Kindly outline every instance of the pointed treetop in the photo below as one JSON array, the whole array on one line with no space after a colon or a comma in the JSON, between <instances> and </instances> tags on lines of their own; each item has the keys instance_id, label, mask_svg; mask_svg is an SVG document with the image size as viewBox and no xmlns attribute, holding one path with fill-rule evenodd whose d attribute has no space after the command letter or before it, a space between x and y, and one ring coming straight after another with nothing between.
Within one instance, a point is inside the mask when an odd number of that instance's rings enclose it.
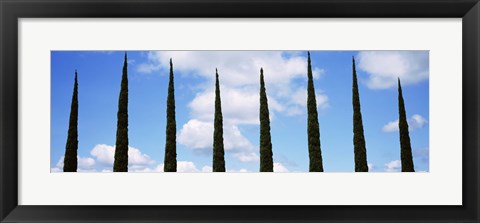
<instances>
[{"instance_id":1,"label":"pointed treetop","mask_svg":"<svg viewBox=\"0 0 480 223\"><path fill-rule=\"evenodd\" d=\"M352 56L352 66L355 73L356 76L356 69L355 62L355 58L356 57Z\"/></svg>"},{"instance_id":2,"label":"pointed treetop","mask_svg":"<svg viewBox=\"0 0 480 223\"><path fill-rule=\"evenodd\" d=\"M75 81L77 81L77 69L75 69Z\"/></svg>"},{"instance_id":3,"label":"pointed treetop","mask_svg":"<svg viewBox=\"0 0 480 223\"><path fill-rule=\"evenodd\" d=\"M216 73L218 76L218 69L216 67Z\"/></svg>"},{"instance_id":4,"label":"pointed treetop","mask_svg":"<svg viewBox=\"0 0 480 223\"><path fill-rule=\"evenodd\" d=\"M170 66L172 66L173 65L172 60L172 58L170 58Z\"/></svg>"},{"instance_id":5,"label":"pointed treetop","mask_svg":"<svg viewBox=\"0 0 480 223\"><path fill-rule=\"evenodd\" d=\"M125 62L127 59L127 52L125 51L124 56Z\"/></svg>"},{"instance_id":6,"label":"pointed treetop","mask_svg":"<svg viewBox=\"0 0 480 223\"><path fill-rule=\"evenodd\" d=\"M398 86L401 87L400 78L398 76Z\"/></svg>"},{"instance_id":7,"label":"pointed treetop","mask_svg":"<svg viewBox=\"0 0 480 223\"><path fill-rule=\"evenodd\" d=\"M262 66L260 70L261 74L263 74L263 68Z\"/></svg>"}]
</instances>

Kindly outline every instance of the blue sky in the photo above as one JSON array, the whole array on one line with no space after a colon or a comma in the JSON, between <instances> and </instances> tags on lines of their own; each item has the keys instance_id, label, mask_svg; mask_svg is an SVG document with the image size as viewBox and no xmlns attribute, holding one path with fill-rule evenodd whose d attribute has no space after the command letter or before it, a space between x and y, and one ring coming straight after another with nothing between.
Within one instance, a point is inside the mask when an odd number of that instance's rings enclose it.
<instances>
[{"instance_id":1,"label":"blue sky","mask_svg":"<svg viewBox=\"0 0 480 223\"><path fill-rule=\"evenodd\" d=\"M174 67L177 132L177 151L178 171L186 172L211 171L212 157L215 67L220 77L226 156L226 169L230 172L259 172L259 122L258 118L259 86L259 69L263 66L270 112L274 163L275 172L308 172L308 163L306 97L307 51L128 51L129 105L129 172L158 172L163 170L166 118L166 107L169 61L172 57ZM353 142L352 81L352 56L355 56L369 168L372 172L398 172L400 168L400 150L398 128L397 76L401 78L416 171L429 171L429 62L428 51L311 51L320 127L320 136L324 170L328 172L354 172ZM75 69L78 73L79 91L78 148L79 172L111 172L112 168L116 129L116 116L123 62L124 51L51 51L51 172L62 171Z\"/></svg>"}]
</instances>

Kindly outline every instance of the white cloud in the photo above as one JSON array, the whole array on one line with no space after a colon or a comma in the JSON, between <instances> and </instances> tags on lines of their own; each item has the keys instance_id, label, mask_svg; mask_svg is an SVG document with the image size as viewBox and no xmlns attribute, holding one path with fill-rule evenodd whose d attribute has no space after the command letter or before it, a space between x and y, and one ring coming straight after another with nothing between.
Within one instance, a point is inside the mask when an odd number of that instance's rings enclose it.
<instances>
[{"instance_id":1,"label":"white cloud","mask_svg":"<svg viewBox=\"0 0 480 223\"><path fill-rule=\"evenodd\" d=\"M180 161L178 162L177 163L177 172L198 172L198 170L193 162L187 161Z\"/></svg>"},{"instance_id":2,"label":"white cloud","mask_svg":"<svg viewBox=\"0 0 480 223\"><path fill-rule=\"evenodd\" d=\"M95 169L95 165L96 163L94 159L90 157L83 158L81 157L77 157L78 167L79 169L90 170Z\"/></svg>"},{"instance_id":3,"label":"white cloud","mask_svg":"<svg viewBox=\"0 0 480 223\"><path fill-rule=\"evenodd\" d=\"M57 167L53 167L52 169L51 167L51 171L52 173L59 172L63 172L63 169Z\"/></svg>"},{"instance_id":4,"label":"white cloud","mask_svg":"<svg viewBox=\"0 0 480 223\"><path fill-rule=\"evenodd\" d=\"M408 121L409 127L413 129L416 129L421 128L427 124L428 122L425 118L417 114L414 114Z\"/></svg>"},{"instance_id":5,"label":"white cloud","mask_svg":"<svg viewBox=\"0 0 480 223\"><path fill-rule=\"evenodd\" d=\"M177 135L177 142L188 147L192 149L205 149L212 148L213 144L213 123L209 122L203 122L195 119L191 119L185 124L183 126Z\"/></svg>"},{"instance_id":6,"label":"white cloud","mask_svg":"<svg viewBox=\"0 0 480 223\"><path fill-rule=\"evenodd\" d=\"M307 61L305 56L295 55L291 55L287 57L280 51L152 51L148 53L148 63L143 63L149 65L153 65L146 71L168 70L170 57L173 60L174 70L184 72L190 72L200 76L213 79L215 68L218 68L223 83L232 86L238 86L259 83L259 72L261 67L264 67L265 81L268 83L284 83L293 78L306 78ZM325 72L321 69L314 67L314 76L319 76Z\"/></svg>"},{"instance_id":7,"label":"white cloud","mask_svg":"<svg viewBox=\"0 0 480 223\"><path fill-rule=\"evenodd\" d=\"M202 167L202 170L200 171L205 172L212 172L213 170L214 169L210 166L206 166Z\"/></svg>"},{"instance_id":8,"label":"white cloud","mask_svg":"<svg viewBox=\"0 0 480 223\"><path fill-rule=\"evenodd\" d=\"M113 146L111 146L104 144L97 144L90 152L91 155L100 163L107 165L113 165L114 161L114 157L115 149Z\"/></svg>"},{"instance_id":9,"label":"white cloud","mask_svg":"<svg viewBox=\"0 0 480 223\"><path fill-rule=\"evenodd\" d=\"M177 139L178 143L186 146L191 149L204 152L209 155L212 151L213 143L213 123L201 121L194 119L192 119L182 126L182 127L178 134ZM224 147L227 152L231 152L240 162L253 162L258 161L258 155L254 151L256 147L246 138L242 134L239 128L234 125L224 125L223 127L224 133Z\"/></svg>"},{"instance_id":10,"label":"white cloud","mask_svg":"<svg viewBox=\"0 0 480 223\"><path fill-rule=\"evenodd\" d=\"M83 157L77 156L77 172L94 172L95 170L95 165L96 163L94 159L90 157ZM62 156L58 161L56 164L56 166L51 168L51 172L63 172L64 160L64 156Z\"/></svg>"},{"instance_id":11,"label":"white cloud","mask_svg":"<svg viewBox=\"0 0 480 223\"><path fill-rule=\"evenodd\" d=\"M253 87L240 87L234 88L230 87L226 87L222 85L221 88L222 113L225 124L258 124L259 122L258 114L259 108L259 93L257 89ZM196 97L188 104L194 117L203 121L213 121L214 115L214 101L215 93L213 88L197 94Z\"/></svg>"},{"instance_id":12,"label":"white cloud","mask_svg":"<svg viewBox=\"0 0 480 223\"><path fill-rule=\"evenodd\" d=\"M293 89L292 81L296 79L306 80L307 64L306 55L287 53L280 51L150 51L148 55L148 62L137 66L137 70L146 72L161 71L166 74L169 69L169 59L173 58L174 71L189 75L200 76L207 80L208 85L202 85L203 89L190 104L194 118L205 120L213 119L214 87L215 68L218 68L221 86L222 107L225 121L240 124L258 124L259 79L260 67L263 67L267 91L269 98L269 107L272 111L283 112L289 112L288 106L291 100ZM313 67L314 78L324 75L325 71L317 67ZM322 103L325 98L322 93L319 97L319 107L323 108Z\"/></svg>"},{"instance_id":13,"label":"white cloud","mask_svg":"<svg viewBox=\"0 0 480 223\"><path fill-rule=\"evenodd\" d=\"M428 51L362 51L357 55L358 66L359 70L365 71L369 76L366 83L369 88L374 89L385 89L395 87L397 82L397 78L400 77L403 85L418 83L424 80L427 80L429 76L429 55Z\"/></svg>"},{"instance_id":14,"label":"white cloud","mask_svg":"<svg viewBox=\"0 0 480 223\"><path fill-rule=\"evenodd\" d=\"M164 172L164 165L163 163L158 165L154 168L148 167L133 169L131 169L129 168L128 172Z\"/></svg>"},{"instance_id":15,"label":"white cloud","mask_svg":"<svg viewBox=\"0 0 480 223\"><path fill-rule=\"evenodd\" d=\"M153 51L148 53L148 62L137 66L139 72L149 73L159 71L164 75L168 74L170 57L172 57L174 72L190 76L200 77L205 80L195 87L196 95L188 105L191 118L180 130L177 138L179 143L193 150L211 153L213 137L213 129L215 86L215 69L218 68L220 83L223 120L225 150L230 153L241 162L258 162L257 146L244 137L238 126L243 125L259 125L259 84L260 68L263 67L271 121L274 121L277 114L284 114L289 116L306 114L306 87L300 88L294 84L299 81L306 85L307 73L307 59L305 53L299 54L277 51ZM317 93L317 106L322 109L328 107L328 96L324 93ZM313 76L317 79L326 72L318 67L313 67ZM317 92L321 92L320 87L317 85Z\"/></svg>"},{"instance_id":16,"label":"white cloud","mask_svg":"<svg viewBox=\"0 0 480 223\"><path fill-rule=\"evenodd\" d=\"M374 164L370 163L367 164L369 171L370 171L374 170L376 167Z\"/></svg>"},{"instance_id":17,"label":"white cloud","mask_svg":"<svg viewBox=\"0 0 480 223\"><path fill-rule=\"evenodd\" d=\"M212 149L213 143L213 131L214 127L212 122L208 122L200 121L195 119L191 119L185 124L183 126L179 132L177 137L178 143L182 144L190 148L195 149ZM240 151L253 149L254 146L241 134L240 130L237 126L224 124L223 128L224 138L224 142L225 150L240 150Z\"/></svg>"},{"instance_id":18,"label":"white cloud","mask_svg":"<svg viewBox=\"0 0 480 223\"><path fill-rule=\"evenodd\" d=\"M189 161L177 161L177 172L198 172L200 171L193 162ZM163 163L158 165L154 168L151 168L147 167L142 169L138 169L130 170L129 168L129 172L164 172L164 165ZM209 166L205 166L200 170L203 172L211 172L212 168Z\"/></svg>"},{"instance_id":19,"label":"white cloud","mask_svg":"<svg viewBox=\"0 0 480 223\"><path fill-rule=\"evenodd\" d=\"M397 120L389 122L385 125L383 126L382 130L385 132L392 132L399 131L399 121L397 118Z\"/></svg>"},{"instance_id":20,"label":"white cloud","mask_svg":"<svg viewBox=\"0 0 480 223\"><path fill-rule=\"evenodd\" d=\"M128 156L129 157L128 160L129 165L147 165L154 164L155 162L155 161L151 159L149 155L145 154L142 153L139 149L131 147L129 147Z\"/></svg>"},{"instance_id":21,"label":"white cloud","mask_svg":"<svg viewBox=\"0 0 480 223\"><path fill-rule=\"evenodd\" d=\"M250 172L250 171L244 168L238 170L232 169L227 169L226 172L230 172L235 173L242 172L240 173Z\"/></svg>"},{"instance_id":22,"label":"white cloud","mask_svg":"<svg viewBox=\"0 0 480 223\"><path fill-rule=\"evenodd\" d=\"M280 163L274 163L274 168L273 166L274 172L289 172L289 170L284 166Z\"/></svg>"},{"instance_id":23,"label":"white cloud","mask_svg":"<svg viewBox=\"0 0 480 223\"><path fill-rule=\"evenodd\" d=\"M114 148L115 147L103 144L98 144L92 149L91 154L93 156L98 160L96 162L94 158L88 157L84 158L82 157L78 157L78 172L97 172L96 163L101 163L104 167L106 166L111 167L113 164L113 157L111 160L110 156L114 157ZM164 172L164 164L162 163L154 167L151 166L156 162L147 155L140 152L142 151L132 147L129 147L129 161L128 172ZM195 163L190 161L177 161L177 172L212 172L212 167L207 165L203 166L200 170L196 167ZM64 157L62 156L57 163L56 166L51 168L51 172L63 172L63 163ZM112 169L103 168L100 172L112 172Z\"/></svg>"},{"instance_id":24,"label":"white cloud","mask_svg":"<svg viewBox=\"0 0 480 223\"><path fill-rule=\"evenodd\" d=\"M106 166L112 166L114 162L115 146L112 146L104 144L97 144L89 153L100 163ZM155 163L155 161L151 159L149 155L142 153L139 149L129 146L128 155L128 160L129 168L138 169Z\"/></svg>"},{"instance_id":25,"label":"white cloud","mask_svg":"<svg viewBox=\"0 0 480 223\"><path fill-rule=\"evenodd\" d=\"M385 168L384 171L389 172L399 172L401 167L401 161L399 160L395 160L385 164Z\"/></svg>"},{"instance_id":26,"label":"white cloud","mask_svg":"<svg viewBox=\"0 0 480 223\"><path fill-rule=\"evenodd\" d=\"M413 114L411 118L407 120L409 126L409 130L411 131L415 129L423 128L428 122L425 118L420 115L417 114ZM397 118L397 120L389 122L385 125L383 126L382 130L385 132L394 132L399 131L399 121Z\"/></svg>"}]
</instances>

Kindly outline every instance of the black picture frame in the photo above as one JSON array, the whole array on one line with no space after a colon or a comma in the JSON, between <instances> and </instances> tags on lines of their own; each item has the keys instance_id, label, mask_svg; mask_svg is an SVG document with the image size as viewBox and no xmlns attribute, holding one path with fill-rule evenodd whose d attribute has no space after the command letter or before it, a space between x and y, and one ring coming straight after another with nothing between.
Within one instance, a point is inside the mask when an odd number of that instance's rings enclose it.
<instances>
[{"instance_id":1,"label":"black picture frame","mask_svg":"<svg viewBox=\"0 0 480 223\"><path fill-rule=\"evenodd\" d=\"M101 0L0 0L0 65L1 71L0 82L0 222L203 222L473 222L480 222L479 211L479 160L479 112L480 12L479 0L255 0L121 0L117 1ZM358 17L385 18L462 18L463 70L462 76L463 114L463 177L463 206L272 206L30 206L18 205L18 140L18 18L74 18L76 17L89 18L180 17L208 17L219 18L234 17L265 18L323 17L346 18Z\"/></svg>"}]
</instances>

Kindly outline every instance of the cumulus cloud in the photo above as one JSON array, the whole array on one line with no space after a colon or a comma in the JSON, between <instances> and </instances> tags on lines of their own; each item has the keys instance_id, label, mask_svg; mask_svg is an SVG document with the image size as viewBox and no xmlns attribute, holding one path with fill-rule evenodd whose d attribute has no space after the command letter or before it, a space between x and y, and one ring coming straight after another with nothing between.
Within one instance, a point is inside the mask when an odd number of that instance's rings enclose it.
<instances>
[{"instance_id":1,"label":"cumulus cloud","mask_svg":"<svg viewBox=\"0 0 480 223\"><path fill-rule=\"evenodd\" d=\"M407 120L409 126L409 130L412 130L422 128L426 125L427 125L428 122L425 118L418 114L414 114L411 118ZM397 120L389 122L385 125L383 126L382 130L385 132L394 132L399 131L399 121L397 118Z\"/></svg>"},{"instance_id":2,"label":"cumulus cloud","mask_svg":"<svg viewBox=\"0 0 480 223\"><path fill-rule=\"evenodd\" d=\"M204 166L199 170L196 166L194 162L188 161L177 161L177 172L212 172L212 167L210 166ZM154 168L147 167L142 169L129 170L129 172L164 172L164 165L163 163L158 165Z\"/></svg>"},{"instance_id":3,"label":"cumulus cloud","mask_svg":"<svg viewBox=\"0 0 480 223\"><path fill-rule=\"evenodd\" d=\"M128 155L128 165L129 171L140 170L144 169L156 162L152 159L151 159L149 155L142 153L139 149L129 146ZM115 146L112 146L104 144L97 144L89 153L97 160L100 165L105 166L112 167L114 162Z\"/></svg>"},{"instance_id":4,"label":"cumulus cloud","mask_svg":"<svg viewBox=\"0 0 480 223\"><path fill-rule=\"evenodd\" d=\"M408 120L409 126L410 128L414 129L421 128L427 124L428 122L425 118L420 115L416 114L415 114Z\"/></svg>"},{"instance_id":5,"label":"cumulus cloud","mask_svg":"<svg viewBox=\"0 0 480 223\"><path fill-rule=\"evenodd\" d=\"M239 124L258 124L257 110L259 98L259 70L263 66L270 110L288 113L292 108L288 108L294 88L292 81L298 79L306 80L307 66L307 60L305 55L279 51L150 51L147 56L149 62L137 65L137 71L152 72L161 70L165 75L169 67L169 59L173 58L174 71L187 75L199 76L207 80L208 85L202 83L204 88L189 105L195 118L203 120L212 119L214 98L214 79L215 69L218 68L221 83L222 107L224 111L225 121L230 120ZM322 69L313 66L313 76L318 78L326 72ZM323 109L323 103L322 99L318 102ZM319 94L323 99L325 94ZM321 89L317 85L317 90Z\"/></svg>"},{"instance_id":6,"label":"cumulus cloud","mask_svg":"<svg viewBox=\"0 0 480 223\"><path fill-rule=\"evenodd\" d=\"M224 87L222 84L221 89L222 112L225 124L258 124L259 122L258 114L259 106L259 93L257 88L253 87L237 87L239 88ZM213 88L197 94L195 98L188 104L194 117L203 121L213 121L214 113L215 92Z\"/></svg>"},{"instance_id":7,"label":"cumulus cloud","mask_svg":"<svg viewBox=\"0 0 480 223\"><path fill-rule=\"evenodd\" d=\"M201 171L204 172L212 172L213 170L214 169L210 166L206 166L202 167Z\"/></svg>"},{"instance_id":8,"label":"cumulus cloud","mask_svg":"<svg viewBox=\"0 0 480 223\"><path fill-rule=\"evenodd\" d=\"M289 170L284 166L280 163L275 162L274 165L274 172L289 172Z\"/></svg>"},{"instance_id":9,"label":"cumulus cloud","mask_svg":"<svg viewBox=\"0 0 480 223\"><path fill-rule=\"evenodd\" d=\"M372 164L373 163L368 163L367 166L368 166L368 170L371 171L376 169L376 165Z\"/></svg>"},{"instance_id":10,"label":"cumulus cloud","mask_svg":"<svg viewBox=\"0 0 480 223\"><path fill-rule=\"evenodd\" d=\"M77 157L78 167L81 169L87 170L94 169L96 163L94 159L89 157L84 158L80 157Z\"/></svg>"},{"instance_id":11,"label":"cumulus cloud","mask_svg":"<svg viewBox=\"0 0 480 223\"><path fill-rule=\"evenodd\" d=\"M90 157L83 157L77 156L77 172L91 172L95 171L95 165L96 163L94 159ZM58 161L55 166L51 168L51 172L63 172L64 160L64 156L62 156Z\"/></svg>"},{"instance_id":12,"label":"cumulus cloud","mask_svg":"<svg viewBox=\"0 0 480 223\"><path fill-rule=\"evenodd\" d=\"M403 85L414 84L429 79L429 51L362 51L357 55L358 66L359 70L365 71L369 76L366 82L367 86L371 89L385 89L395 87L397 82L397 78L400 77Z\"/></svg>"},{"instance_id":13,"label":"cumulus cloud","mask_svg":"<svg viewBox=\"0 0 480 223\"><path fill-rule=\"evenodd\" d=\"M280 83L288 81L293 78L306 78L306 73L307 61L305 56L295 55L291 54L287 58L284 53L280 51L152 51L148 53L148 62L140 64L142 69L136 69L140 72L146 73L161 70L169 70L169 59L172 58L174 63L174 69L178 71L191 73L208 78L212 78L213 73L217 67L221 74L225 74L223 80L225 84L235 86L253 84L258 84L259 71L262 66L265 72L272 75L265 75L265 81L268 83ZM321 76L325 71L314 66L313 73L315 77Z\"/></svg>"},{"instance_id":14,"label":"cumulus cloud","mask_svg":"<svg viewBox=\"0 0 480 223\"><path fill-rule=\"evenodd\" d=\"M237 173L242 172L240 173L250 172L250 171L244 168L238 170L234 169L227 169L226 172L230 172Z\"/></svg>"},{"instance_id":15,"label":"cumulus cloud","mask_svg":"<svg viewBox=\"0 0 480 223\"><path fill-rule=\"evenodd\" d=\"M178 162L177 163L177 172L198 172L198 170L193 162L185 161L180 161Z\"/></svg>"},{"instance_id":16,"label":"cumulus cloud","mask_svg":"<svg viewBox=\"0 0 480 223\"><path fill-rule=\"evenodd\" d=\"M155 167L147 167L143 166L142 168L135 168L133 169L129 167L129 172L164 172L164 163L160 164Z\"/></svg>"},{"instance_id":17,"label":"cumulus cloud","mask_svg":"<svg viewBox=\"0 0 480 223\"><path fill-rule=\"evenodd\" d=\"M50 169L51 173L62 172L63 172L63 169L57 167L53 167Z\"/></svg>"},{"instance_id":18,"label":"cumulus cloud","mask_svg":"<svg viewBox=\"0 0 480 223\"><path fill-rule=\"evenodd\" d=\"M208 122L200 121L196 119L191 119L182 127L178 134L178 143L182 144L190 148L195 149L212 149L213 143L213 133L214 127L212 122ZM248 150L254 147L249 140L244 137L241 133L239 128L233 125L225 126L225 124L223 130L224 142L224 146L226 150Z\"/></svg>"},{"instance_id":19,"label":"cumulus cloud","mask_svg":"<svg viewBox=\"0 0 480 223\"><path fill-rule=\"evenodd\" d=\"M115 148L116 147L104 144L97 144L90 152L91 157L77 157L78 166L77 171L80 172L96 172L98 167L103 172L111 172L111 168L113 167ZM129 171L135 172L136 171L141 171L148 168L155 163L147 154L143 154L139 149L133 147L129 147L128 155L129 157L129 161L128 165ZM63 163L64 157L62 156L57 163L56 166L51 168L51 172L63 172Z\"/></svg>"},{"instance_id":20,"label":"cumulus cloud","mask_svg":"<svg viewBox=\"0 0 480 223\"><path fill-rule=\"evenodd\" d=\"M206 122L193 119L184 124L179 132L177 138L178 143L186 146L191 149L209 154L211 153L213 145L213 131L214 127L212 122ZM256 147L246 138L242 134L238 126L232 125L223 125L224 135L224 147L227 153L232 153L235 158L242 162L253 162L258 161L258 155L254 151Z\"/></svg>"},{"instance_id":21,"label":"cumulus cloud","mask_svg":"<svg viewBox=\"0 0 480 223\"><path fill-rule=\"evenodd\" d=\"M188 147L192 149L207 149L213 147L213 123L208 122L204 122L194 119L192 119L182 126L181 130L177 133L177 142Z\"/></svg>"},{"instance_id":22,"label":"cumulus cloud","mask_svg":"<svg viewBox=\"0 0 480 223\"><path fill-rule=\"evenodd\" d=\"M387 172L399 172L401 169L401 161L399 160L395 160L385 164L385 167L384 171Z\"/></svg>"},{"instance_id":23,"label":"cumulus cloud","mask_svg":"<svg viewBox=\"0 0 480 223\"><path fill-rule=\"evenodd\" d=\"M169 59L173 60L174 71L183 75L199 77L205 80L196 86L196 95L188 105L191 118L178 132L178 142L195 151L211 152L212 142L215 94L214 84L215 78L215 69L218 68L220 82L224 128L224 137L225 149L241 162L258 162L258 156L255 152L257 147L242 135L239 125L259 125L258 115L259 107L259 82L260 68L263 66L268 98L271 122L279 113L290 116L306 114L306 87L300 88L293 83L297 80L305 82L307 75L307 60L306 55L297 53L276 51L152 51L147 54L148 62L136 65L137 71L145 73L159 72L167 75L169 68ZM317 104L320 109L328 107L328 96L319 90L321 87L317 86ZM318 80L326 71L317 67L313 67L313 76Z\"/></svg>"}]
</instances>

